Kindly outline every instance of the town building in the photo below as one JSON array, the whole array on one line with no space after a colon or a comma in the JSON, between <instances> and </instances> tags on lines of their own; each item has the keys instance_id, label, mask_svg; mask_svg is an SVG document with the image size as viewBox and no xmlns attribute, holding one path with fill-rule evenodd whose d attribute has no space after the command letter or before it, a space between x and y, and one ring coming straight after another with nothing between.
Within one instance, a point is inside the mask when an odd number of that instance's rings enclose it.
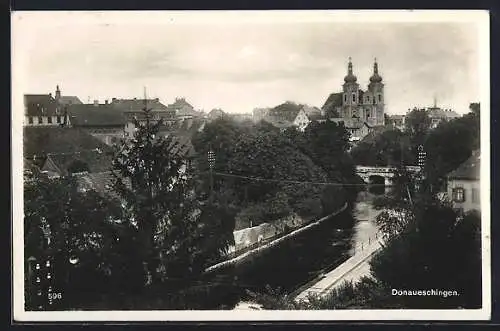
<instances>
[{"instance_id":1,"label":"town building","mask_svg":"<svg viewBox=\"0 0 500 331\"><path fill-rule=\"evenodd\" d=\"M296 127L299 131L304 131L311 121L307 115L303 105L299 105L289 101L284 103L273 108L268 111L267 116L265 116L264 120L279 128L284 130L289 127Z\"/></svg>"},{"instance_id":2,"label":"town building","mask_svg":"<svg viewBox=\"0 0 500 331\"><path fill-rule=\"evenodd\" d=\"M193 106L183 98L176 98L174 102L168 105L167 104L167 108L174 111L177 119L181 120L197 118L202 118L206 114L203 114L203 112L195 110Z\"/></svg>"},{"instance_id":3,"label":"town building","mask_svg":"<svg viewBox=\"0 0 500 331\"><path fill-rule=\"evenodd\" d=\"M222 118L225 116L225 112L221 109L212 109L208 114L208 120L212 121L218 119Z\"/></svg>"},{"instance_id":4,"label":"town building","mask_svg":"<svg viewBox=\"0 0 500 331\"><path fill-rule=\"evenodd\" d=\"M361 120L357 118L332 118L329 120L341 125L345 126L344 127L350 135L350 142L354 143L358 142L368 135L372 131L372 127L365 121Z\"/></svg>"},{"instance_id":5,"label":"town building","mask_svg":"<svg viewBox=\"0 0 500 331\"><path fill-rule=\"evenodd\" d=\"M461 115L450 109L443 109L439 107L437 107L435 103L434 106L426 109L429 117L431 121L430 128L433 129L437 127L440 123L444 121L448 121L461 117Z\"/></svg>"},{"instance_id":6,"label":"town building","mask_svg":"<svg viewBox=\"0 0 500 331\"><path fill-rule=\"evenodd\" d=\"M97 100L92 104L74 104L68 107L68 109L73 127L81 129L102 141L106 144L110 145L125 137L125 126L127 123L127 119L122 112L118 111L110 103L100 104Z\"/></svg>"},{"instance_id":7,"label":"town building","mask_svg":"<svg viewBox=\"0 0 500 331\"><path fill-rule=\"evenodd\" d=\"M121 99L113 98L109 103L107 99L103 105L97 99L91 104L73 104L67 107L72 125L85 130L89 133L98 138L107 144L112 144L123 138L130 138L136 130L135 119L140 123L145 123L146 119L144 111L145 106L150 112L150 120L155 123L161 119L167 125L176 121L175 110L169 108L160 102L158 98L152 99Z\"/></svg>"},{"instance_id":8,"label":"town building","mask_svg":"<svg viewBox=\"0 0 500 331\"><path fill-rule=\"evenodd\" d=\"M113 149L80 128L68 127L25 127L23 131L23 156L30 168L35 167L41 171L46 173L51 177L58 177L67 175L76 172L100 172L112 166Z\"/></svg>"},{"instance_id":9,"label":"town building","mask_svg":"<svg viewBox=\"0 0 500 331\"><path fill-rule=\"evenodd\" d=\"M80 102L76 96L69 96L63 97L59 88L57 85L55 95L53 97L51 93L47 94L24 94L24 126L55 127L66 125L67 126L71 125L67 111L67 105L71 102Z\"/></svg>"},{"instance_id":10,"label":"town building","mask_svg":"<svg viewBox=\"0 0 500 331\"><path fill-rule=\"evenodd\" d=\"M361 90L353 71L353 66L350 58L349 58L347 75L344 78L344 82L341 92L336 92L329 95L321 110L328 119L337 118L346 122L354 118L365 123L367 128L371 128L385 125L385 120L384 113L385 109L384 86L382 82L382 78L378 71L378 64L376 59L373 66L373 73L369 80L370 81L366 90Z\"/></svg>"},{"instance_id":11,"label":"town building","mask_svg":"<svg viewBox=\"0 0 500 331\"><path fill-rule=\"evenodd\" d=\"M447 175L447 195L450 200L454 208L462 212L466 212L472 210L476 210L480 211L480 150L475 150L472 154L470 158L463 163L456 169Z\"/></svg>"},{"instance_id":12,"label":"town building","mask_svg":"<svg viewBox=\"0 0 500 331\"><path fill-rule=\"evenodd\" d=\"M252 112L253 117L253 121L257 123L263 120L267 117L269 112L271 108L267 107L268 108L255 108Z\"/></svg>"}]
</instances>

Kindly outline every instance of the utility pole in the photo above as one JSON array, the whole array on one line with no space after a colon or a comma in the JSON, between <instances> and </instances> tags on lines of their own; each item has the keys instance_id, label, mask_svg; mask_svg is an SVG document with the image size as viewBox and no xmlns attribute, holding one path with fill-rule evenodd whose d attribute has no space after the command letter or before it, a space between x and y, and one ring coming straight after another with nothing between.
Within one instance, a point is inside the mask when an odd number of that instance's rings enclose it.
<instances>
[{"instance_id":1,"label":"utility pole","mask_svg":"<svg viewBox=\"0 0 500 331\"><path fill-rule=\"evenodd\" d=\"M215 153L212 149L211 144L209 146L208 156L209 172L209 200L210 206L213 202L213 170L215 163Z\"/></svg>"}]
</instances>

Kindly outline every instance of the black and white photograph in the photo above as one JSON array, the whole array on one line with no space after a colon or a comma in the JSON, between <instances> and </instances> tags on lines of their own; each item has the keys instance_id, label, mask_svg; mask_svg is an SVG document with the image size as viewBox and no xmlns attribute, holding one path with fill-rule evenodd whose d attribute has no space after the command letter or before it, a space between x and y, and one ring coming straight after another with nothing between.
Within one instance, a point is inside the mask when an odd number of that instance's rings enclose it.
<instances>
[{"instance_id":1,"label":"black and white photograph","mask_svg":"<svg viewBox=\"0 0 500 331\"><path fill-rule=\"evenodd\" d=\"M291 11L20 11L12 13L12 164L13 314L16 321L152 321L327 320L488 320L491 316L490 199L489 16L488 11Z\"/></svg>"}]
</instances>

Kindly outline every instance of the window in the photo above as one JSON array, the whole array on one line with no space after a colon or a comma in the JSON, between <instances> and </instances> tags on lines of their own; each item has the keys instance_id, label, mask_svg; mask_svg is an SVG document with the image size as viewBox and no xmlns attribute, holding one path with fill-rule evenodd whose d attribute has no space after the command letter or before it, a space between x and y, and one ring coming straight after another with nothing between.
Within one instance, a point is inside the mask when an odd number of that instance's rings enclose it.
<instances>
[{"instance_id":1,"label":"window","mask_svg":"<svg viewBox=\"0 0 500 331\"><path fill-rule=\"evenodd\" d=\"M43 124L43 119L40 115L38 118L38 124Z\"/></svg>"},{"instance_id":2,"label":"window","mask_svg":"<svg viewBox=\"0 0 500 331\"><path fill-rule=\"evenodd\" d=\"M29 116L31 117L28 117L28 122L29 124L33 124L33 117Z\"/></svg>"},{"instance_id":3,"label":"window","mask_svg":"<svg viewBox=\"0 0 500 331\"><path fill-rule=\"evenodd\" d=\"M56 121L59 125L61 122L61 116L57 116L56 119Z\"/></svg>"},{"instance_id":4,"label":"window","mask_svg":"<svg viewBox=\"0 0 500 331\"><path fill-rule=\"evenodd\" d=\"M464 188L454 188L452 191L452 200L455 202L464 202L465 200L465 192Z\"/></svg>"},{"instance_id":5,"label":"window","mask_svg":"<svg viewBox=\"0 0 500 331\"><path fill-rule=\"evenodd\" d=\"M478 203L480 198L479 190L476 188L472 188L471 194L472 198L472 202L474 203Z\"/></svg>"},{"instance_id":6,"label":"window","mask_svg":"<svg viewBox=\"0 0 500 331\"><path fill-rule=\"evenodd\" d=\"M344 103L347 103L347 96L348 95L344 94Z\"/></svg>"},{"instance_id":7,"label":"window","mask_svg":"<svg viewBox=\"0 0 500 331\"><path fill-rule=\"evenodd\" d=\"M366 98L366 102L370 102L370 96L367 96Z\"/></svg>"},{"instance_id":8,"label":"window","mask_svg":"<svg viewBox=\"0 0 500 331\"><path fill-rule=\"evenodd\" d=\"M48 118L48 123L51 124L52 124L52 118L50 115Z\"/></svg>"},{"instance_id":9,"label":"window","mask_svg":"<svg viewBox=\"0 0 500 331\"><path fill-rule=\"evenodd\" d=\"M352 95L352 102L356 102L356 95L354 92Z\"/></svg>"},{"instance_id":10,"label":"window","mask_svg":"<svg viewBox=\"0 0 500 331\"><path fill-rule=\"evenodd\" d=\"M382 100L382 95L380 94L378 94L378 101L381 102Z\"/></svg>"}]
</instances>

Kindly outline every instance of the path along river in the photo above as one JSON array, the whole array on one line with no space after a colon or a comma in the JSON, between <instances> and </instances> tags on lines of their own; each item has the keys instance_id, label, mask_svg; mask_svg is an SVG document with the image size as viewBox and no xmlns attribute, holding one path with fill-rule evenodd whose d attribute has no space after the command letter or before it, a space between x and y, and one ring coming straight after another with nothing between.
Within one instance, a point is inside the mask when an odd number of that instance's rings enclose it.
<instances>
[{"instance_id":1,"label":"path along river","mask_svg":"<svg viewBox=\"0 0 500 331\"><path fill-rule=\"evenodd\" d=\"M365 191L359 192L353 207L311 229L233 267L224 268L211 277L211 282L225 284L223 294L218 298L219 306L222 302L224 308L231 309L237 305L241 306L249 297L247 291L260 292L265 292L267 287L277 289L281 293L293 294L301 290L309 283L314 283L321 275L334 269L353 255L355 251L363 248L370 240L374 238L377 231L375 220L377 212L373 207L372 203L375 196L386 193L387 189L381 192Z\"/></svg>"}]
</instances>

